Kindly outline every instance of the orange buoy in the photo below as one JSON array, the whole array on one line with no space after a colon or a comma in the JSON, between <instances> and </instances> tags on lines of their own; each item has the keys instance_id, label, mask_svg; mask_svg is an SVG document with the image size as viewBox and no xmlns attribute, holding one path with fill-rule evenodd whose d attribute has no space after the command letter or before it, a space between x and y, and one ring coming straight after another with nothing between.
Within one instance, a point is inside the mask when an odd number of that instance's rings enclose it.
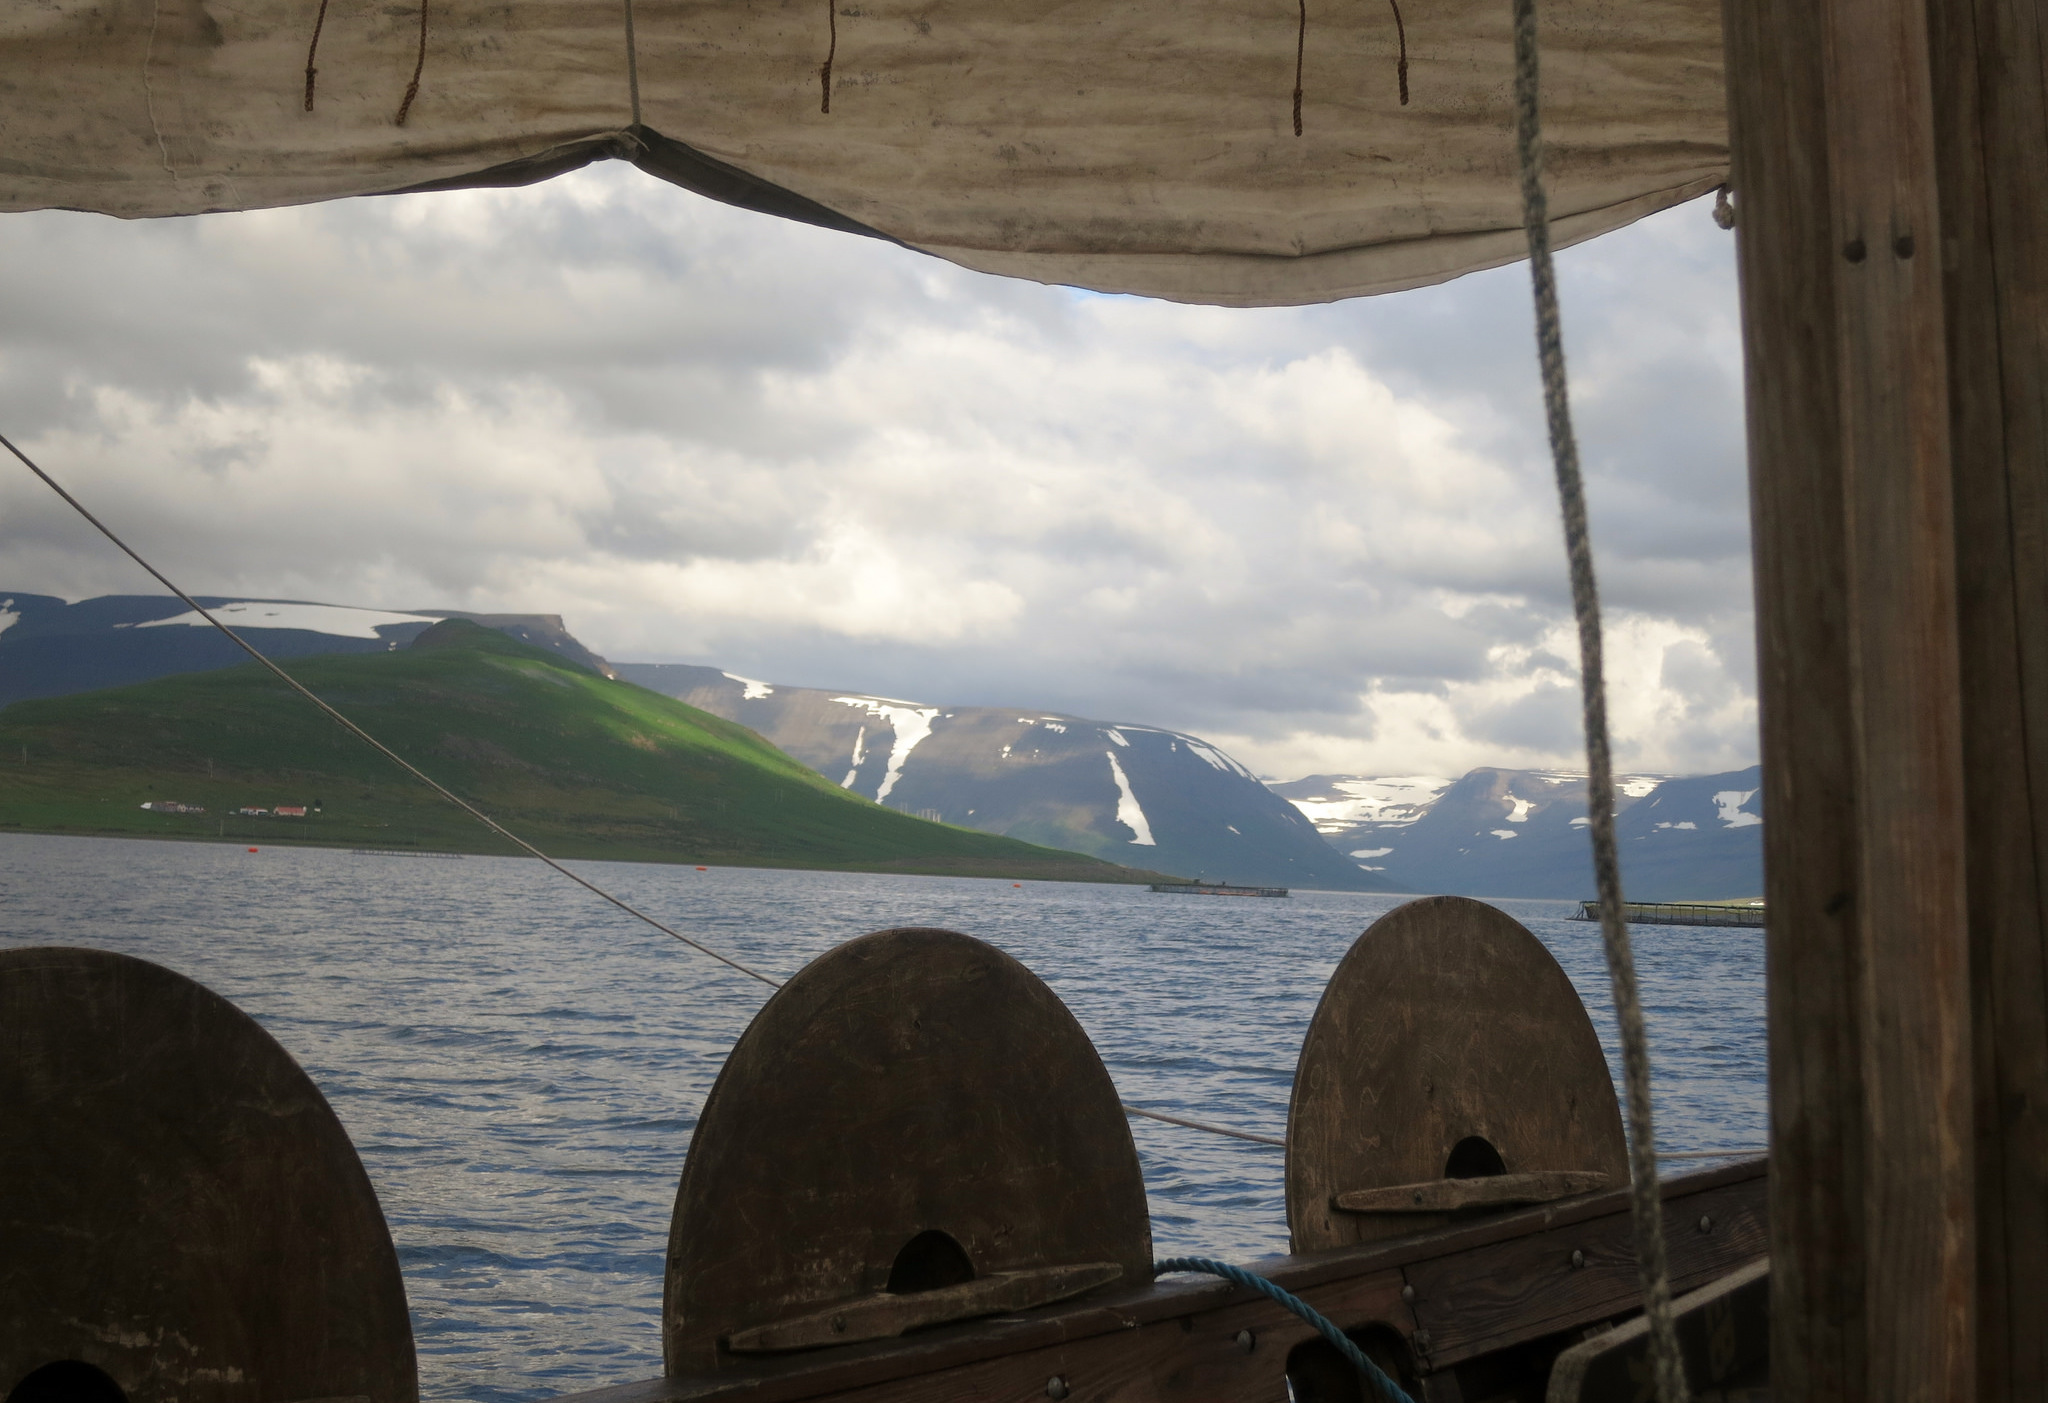
<instances>
[{"instance_id":1,"label":"orange buoy","mask_svg":"<svg viewBox=\"0 0 2048 1403\"><path fill-rule=\"evenodd\" d=\"M708 868L703 866L698 866L695 870L702 872L708 871Z\"/></svg>"},{"instance_id":2,"label":"orange buoy","mask_svg":"<svg viewBox=\"0 0 2048 1403\"><path fill-rule=\"evenodd\" d=\"M246 850L250 853L256 853L260 850L256 847L251 847Z\"/></svg>"}]
</instances>

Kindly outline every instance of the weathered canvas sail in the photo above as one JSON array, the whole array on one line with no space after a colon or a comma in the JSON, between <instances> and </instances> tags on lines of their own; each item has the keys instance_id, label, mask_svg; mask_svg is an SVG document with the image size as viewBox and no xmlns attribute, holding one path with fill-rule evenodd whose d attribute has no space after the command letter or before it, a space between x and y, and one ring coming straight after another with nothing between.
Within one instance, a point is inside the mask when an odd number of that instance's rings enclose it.
<instances>
[{"instance_id":1,"label":"weathered canvas sail","mask_svg":"<svg viewBox=\"0 0 2048 1403\"><path fill-rule=\"evenodd\" d=\"M1051 282L1231 306L1304 303L1420 285L1520 257L1508 0L1321 0L1239 0L517 0L352 0L31 0L0 9L0 210L68 207L132 218L275 206L414 188L523 183L611 155L717 199L907 244L967 266ZM1544 102L1558 240L1589 238L1714 187L1725 178L1727 151L1718 0L1552 0L1544 6ZM1301 135L1293 130L1299 55Z\"/></svg>"}]
</instances>

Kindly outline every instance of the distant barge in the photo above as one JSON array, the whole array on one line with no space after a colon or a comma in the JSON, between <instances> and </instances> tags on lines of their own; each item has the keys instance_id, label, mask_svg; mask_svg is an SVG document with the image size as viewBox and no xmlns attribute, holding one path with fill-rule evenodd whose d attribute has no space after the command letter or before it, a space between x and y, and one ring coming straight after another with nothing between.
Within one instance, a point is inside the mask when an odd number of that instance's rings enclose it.
<instances>
[{"instance_id":1,"label":"distant barge","mask_svg":"<svg viewBox=\"0 0 2048 1403\"><path fill-rule=\"evenodd\" d=\"M1765 908L1763 904L1685 903L1662 903L1630 902L1624 904L1625 919L1631 924L1745 927L1760 928L1765 925ZM1599 921L1598 901L1583 901L1577 920Z\"/></svg>"},{"instance_id":2,"label":"distant barge","mask_svg":"<svg viewBox=\"0 0 2048 1403\"><path fill-rule=\"evenodd\" d=\"M1198 880L1187 883L1151 883L1149 889L1154 893L1203 895L1214 896L1282 898L1289 896L1289 889L1282 887L1237 886L1222 882L1211 883Z\"/></svg>"}]
</instances>

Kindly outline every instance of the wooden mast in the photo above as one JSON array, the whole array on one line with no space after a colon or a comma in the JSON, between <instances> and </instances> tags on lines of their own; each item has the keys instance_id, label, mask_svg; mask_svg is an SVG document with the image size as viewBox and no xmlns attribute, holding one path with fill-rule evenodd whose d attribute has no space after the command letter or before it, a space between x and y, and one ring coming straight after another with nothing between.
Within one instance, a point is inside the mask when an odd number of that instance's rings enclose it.
<instances>
[{"instance_id":1,"label":"wooden mast","mask_svg":"<svg viewBox=\"0 0 2048 1403\"><path fill-rule=\"evenodd\" d=\"M1766 792L1773 1126L1774 1394L1790 1399L2033 1397L2048 1385L2040 1323L2048 1314L2048 631L2048 9L2029 0L1725 0L1732 144L1742 267Z\"/></svg>"}]
</instances>

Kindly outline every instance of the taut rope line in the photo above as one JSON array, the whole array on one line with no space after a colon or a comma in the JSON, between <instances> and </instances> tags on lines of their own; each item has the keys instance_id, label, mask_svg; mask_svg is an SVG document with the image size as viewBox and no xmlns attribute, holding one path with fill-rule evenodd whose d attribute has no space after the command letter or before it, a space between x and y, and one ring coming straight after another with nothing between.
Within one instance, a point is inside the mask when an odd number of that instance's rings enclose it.
<instances>
[{"instance_id":1,"label":"taut rope line","mask_svg":"<svg viewBox=\"0 0 2048 1403\"><path fill-rule=\"evenodd\" d=\"M87 521L169 591L250 656L353 735L501 837L630 916L737 971L776 989L781 982L673 929L613 895L562 865L411 764L289 675L283 669L201 605L133 549L4 435L0 435L2 445Z\"/></svg>"},{"instance_id":2,"label":"taut rope line","mask_svg":"<svg viewBox=\"0 0 2048 1403\"><path fill-rule=\"evenodd\" d=\"M0 444L96 529L187 606L343 728L498 835L628 915L711 958L776 990L785 982L754 969L662 923L562 865L418 769L294 679L277 664L207 610L125 542L2 433ZM1131 1116L1267 1146L1286 1148L1285 1138L1142 1108L1123 1101L1120 1108ZM1746 1146L1738 1149L1665 1152L1656 1157L1666 1159L1735 1158L1764 1151Z\"/></svg>"},{"instance_id":3,"label":"taut rope line","mask_svg":"<svg viewBox=\"0 0 2048 1403\"><path fill-rule=\"evenodd\" d=\"M1624 907L1614 825L1614 787L1605 695L1601 617L1581 471L1570 413L1555 274L1551 257L1539 106L1539 72L1535 0L1514 0L1515 86L1518 156L1535 307L1538 348L1549 434L1566 539L1573 602L1580 642L1584 725L1588 759L1588 807L1603 943L1621 1040L1631 1168L1631 1213L1658 1397L1665 1403L1687 1403L1687 1385L1674 1327L1653 1127L1648 1043Z\"/></svg>"}]
</instances>

